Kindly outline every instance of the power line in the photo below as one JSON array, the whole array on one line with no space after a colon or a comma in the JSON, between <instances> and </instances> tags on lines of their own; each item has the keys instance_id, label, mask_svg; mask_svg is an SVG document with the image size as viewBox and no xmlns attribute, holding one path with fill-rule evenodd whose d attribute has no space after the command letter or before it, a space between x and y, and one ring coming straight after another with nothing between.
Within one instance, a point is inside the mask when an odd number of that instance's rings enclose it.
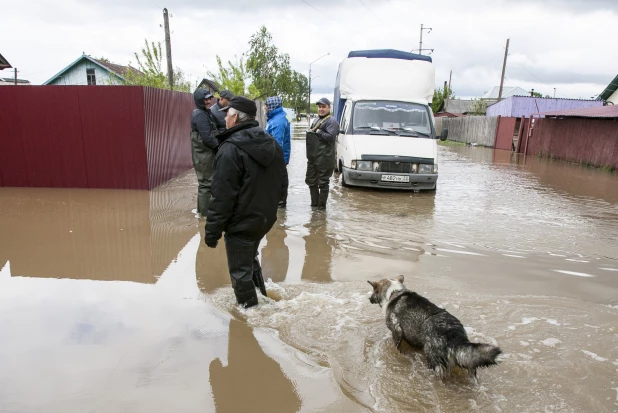
<instances>
[{"instance_id":1,"label":"power line","mask_svg":"<svg viewBox=\"0 0 618 413\"><path fill-rule=\"evenodd\" d=\"M359 2L381 22L385 25L387 25L376 13L363 2L363 0L359 0Z\"/></svg>"},{"instance_id":2,"label":"power line","mask_svg":"<svg viewBox=\"0 0 618 413\"><path fill-rule=\"evenodd\" d=\"M328 15L324 12L317 8L311 4L304 0L300 0L304 3L314 9L328 18L336 22L336 20Z\"/></svg>"}]
</instances>

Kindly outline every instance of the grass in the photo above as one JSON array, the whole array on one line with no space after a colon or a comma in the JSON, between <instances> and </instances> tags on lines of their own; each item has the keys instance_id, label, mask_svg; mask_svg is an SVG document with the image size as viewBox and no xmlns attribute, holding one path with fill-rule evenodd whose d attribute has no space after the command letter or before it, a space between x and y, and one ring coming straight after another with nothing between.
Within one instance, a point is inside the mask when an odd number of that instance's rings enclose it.
<instances>
[{"instance_id":1,"label":"grass","mask_svg":"<svg viewBox=\"0 0 618 413\"><path fill-rule=\"evenodd\" d=\"M450 140L442 141L442 140L438 140L438 145L445 146L464 146L467 144L463 142L452 141Z\"/></svg>"}]
</instances>

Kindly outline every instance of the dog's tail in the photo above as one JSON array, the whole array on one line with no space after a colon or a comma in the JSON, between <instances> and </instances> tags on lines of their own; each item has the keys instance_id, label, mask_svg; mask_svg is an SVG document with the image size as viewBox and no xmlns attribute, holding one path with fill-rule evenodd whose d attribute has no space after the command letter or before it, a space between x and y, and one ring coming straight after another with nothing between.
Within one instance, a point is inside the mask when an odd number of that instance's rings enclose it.
<instances>
[{"instance_id":1,"label":"dog's tail","mask_svg":"<svg viewBox=\"0 0 618 413\"><path fill-rule=\"evenodd\" d=\"M454 353L457 365L468 370L469 374L473 377L476 377L476 369L489 367L497 364L496 357L502 353L502 351L499 347L488 344L478 343L472 343L468 343L462 344L456 348Z\"/></svg>"}]
</instances>

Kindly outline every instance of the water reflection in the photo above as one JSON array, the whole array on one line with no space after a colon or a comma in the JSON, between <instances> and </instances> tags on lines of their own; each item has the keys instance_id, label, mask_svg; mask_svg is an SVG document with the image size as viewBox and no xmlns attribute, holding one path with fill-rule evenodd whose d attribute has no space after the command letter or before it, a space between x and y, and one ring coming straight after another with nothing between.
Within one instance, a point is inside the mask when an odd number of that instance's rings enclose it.
<instances>
[{"instance_id":1,"label":"water reflection","mask_svg":"<svg viewBox=\"0 0 618 413\"><path fill-rule=\"evenodd\" d=\"M328 236L327 227L326 212L314 211L311 216L311 221L304 226L309 229L309 233L304 237L305 243L305 258L301 278L306 281L325 282L331 281L331 271L333 255L335 248L335 240Z\"/></svg>"},{"instance_id":2,"label":"water reflection","mask_svg":"<svg viewBox=\"0 0 618 413\"><path fill-rule=\"evenodd\" d=\"M196 232L195 221L191 215L181 213L190 210L182 204L190 202L190 196L178 196L185 189L172 186L153 191L88 189L28 188L0 188L0 266L10 260L13 275L35 277L133 281L153 284L182 248Z\"/></svg>"},{"instance_id":3,"label":"water reflection","mask_svg":"<svg viewBox=\"0 0 618 413\"><path fill-rule=\"evenodd\" d=\"M200 244L197 251L196 260L196 275L198 286L203 293L210 293L217 289L231 284L227 263L227 259L225 243L221 241L214 249L208 247L204 242L204 227L203 220L200 224Z\"/></svg>"},{"instance_id":4,"label":"water reflection","mask_svg":"<svg viewBox=\"0 0 618 413\"><path fill-rule=\"evenodd\" d=\"M284 282L288 271L290 258L290 252L288 247L285 242L288 235L285 228L286 214L286 210L280 210L277 223L275 225L266 236L266 244L261 251L261 263L263 274L265 280L271 279L275 282Z\"/></svg>"},{"instance_id":5,"label":"water reflection","mask_svg":"<svg viewBox=\"0 0 618 413\"><path fill-rule=\"evenodd\" d=\"M253 333L252 329L243 322L234 319L230 319L229 331L228 358L227 366L223 366L220 359L213 360L210 365L210 383L217 413L259 412L272 412L291 413L300 410L301 402L293 383L282 371L278 363L264 353Z\"/></svg>"}]
</instances>

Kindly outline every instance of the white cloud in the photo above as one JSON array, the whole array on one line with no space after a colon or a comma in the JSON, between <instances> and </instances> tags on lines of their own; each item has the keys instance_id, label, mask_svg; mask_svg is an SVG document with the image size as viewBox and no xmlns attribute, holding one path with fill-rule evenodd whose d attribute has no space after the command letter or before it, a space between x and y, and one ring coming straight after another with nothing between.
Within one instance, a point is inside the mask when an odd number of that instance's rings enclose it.
<instances>
[{"instance_id":1,"label":"white cloud","mask_svg":"<svg viewBox=\"0 0 618 413\"><path fill-rule=\"evenodd\" d=\"M418 48L420 23L433 30L424 34L424 47L436 49L432 55L436 68L436 82L439 87L453 70L452 84L457 96L479 96L499 83L505 40L511 38L509 62L507 68L507 84L552 95L554 86L561 97L584 98L600 93L618 71L618 56L613 51L612 33L618 14L618 2L611 0L551 0L543 3L532 1L481 0L429 2L417 0L305 0L256 0L216 1L178 0L165 3L161 0L98 1L58 0L54 2L26 1L18 3L0 0L0 26L3 30L2 54L21 72L19 76L39 85L74 60L83 52L95 57L104 56L119 64L135 63L133 52L139 51L145 39L163 41L161 6L168 6L171 16L173 62L195 80L205 77L206 69L215 69L215 55L227 60L246 51L249 38L262 25L266 25L280 50L289 53L294 69L307 74L309 63L325 53L331 54L312 65L314 94L331 96L338 65L350 50L369 48L391 48L410 51ZM311 4L325 14L320 13L305 3ZM7 70L0 75L11 76Z\"/></svg>"}]
</instances>

